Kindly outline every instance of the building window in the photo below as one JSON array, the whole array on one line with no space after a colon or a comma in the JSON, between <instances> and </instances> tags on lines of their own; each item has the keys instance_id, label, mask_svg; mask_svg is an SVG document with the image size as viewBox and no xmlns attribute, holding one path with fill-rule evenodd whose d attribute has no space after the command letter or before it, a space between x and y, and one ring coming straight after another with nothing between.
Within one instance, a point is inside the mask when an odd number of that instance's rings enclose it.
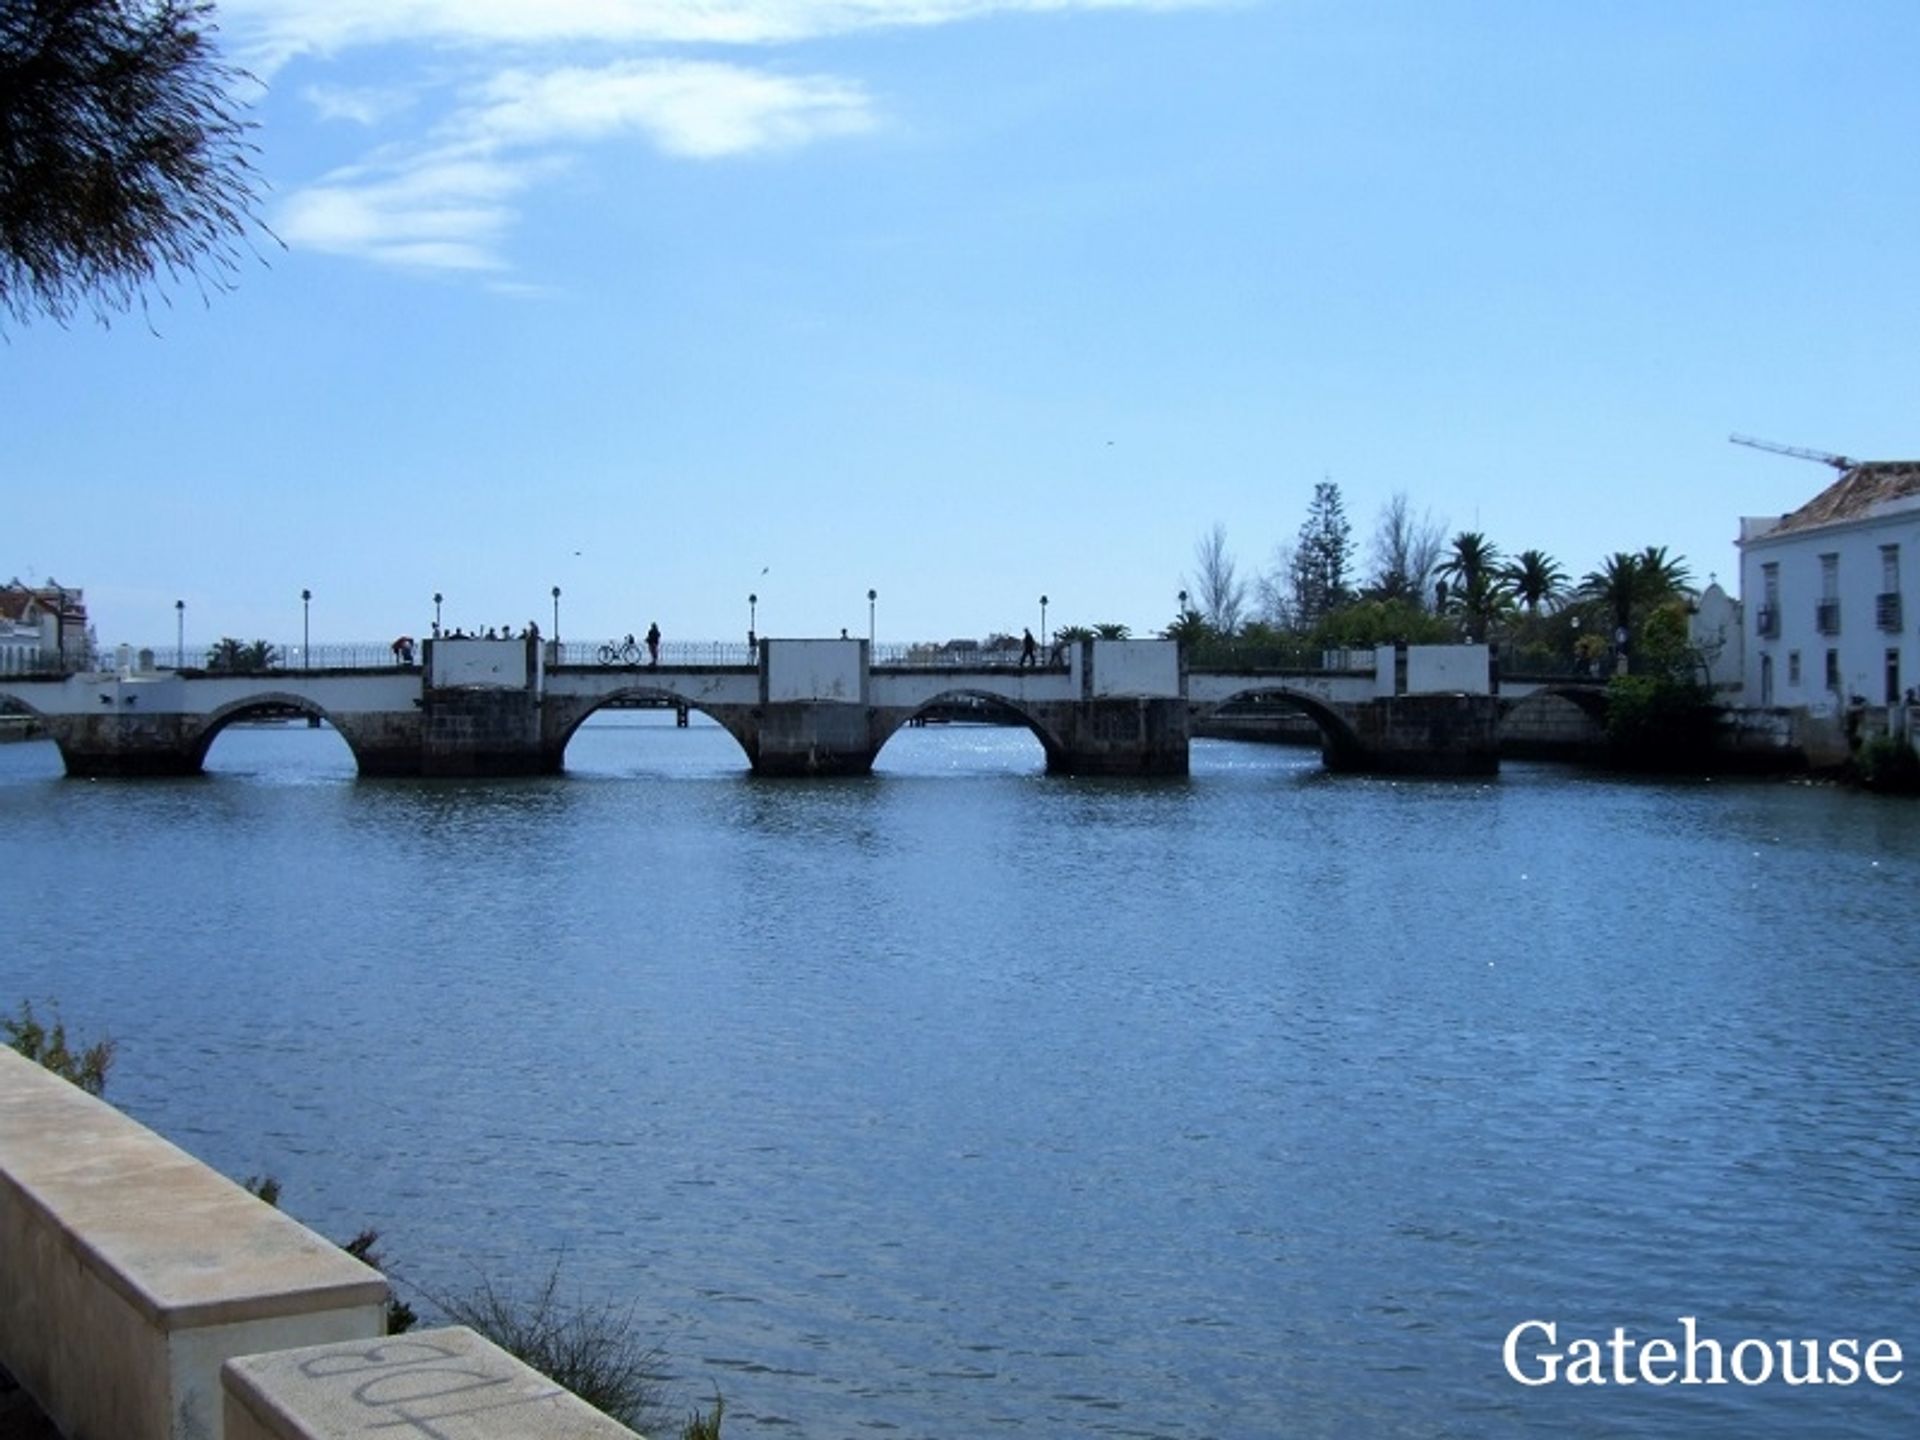
<instances>
[{"instance_id":1,"label":"building window","mask_svg":"<svg viewBox=\"0 0 1920 1440\"><path fill-rule=\"evenodd\" d=\"M1798 689L1802 682L1801 653L1797 650L1789 653L1788 660L1788 683L1790 688Z\"/></svg>"},{"instance_id":2,"label":"building window","mask_svg":"<svg viewBox=\"0 0 1920 1440\"><path fill-rule=\"evenodd\" d=\"M1825 653L1825 689L1838 694L1841 690L1841 677L1839 653L1838 649L1828 649Z\"/></svg>"},{"instance_id":3,"label":"building window","mask_svg":"<svg viewBox=\"0 0 1920 1440\"><path fill-rule=\"evenodd\" d=\"M1821 597L1816 608L1816 628L1819 634L1828 636L1837 635L1840 629L1840 614L1838 568L1839 557L1836 552L1819 556L1821 571Z\"/></svg>"},{"instance_id":4,"label":"building window","mask_svg":"<svg viewBox=\"0 0 1920 1440\"><path fill-rule=\"evenodd\" d=\"M1762 564L1762 599L1757 615L1757 634L1763 638L1778 638L1780 626L1779 617L1779 567L1777 561Z\"/></svg>"},{"instance_id":5,"label":"building window","mask_svg":"<svg viewBox=\"0 0 1920 1440\"><path fill-rule=\"evenodd\" d=\"M1902 612L1900 588L1899 544L1889 544L1880 546L1882 575L1880 591L1876 598L1876 624L1880 630L1897 633L1902 629Z\"/></svg>"},{"instance_id":6,"label":"building window","mask_svg":"<svg viewBox=\"0 0 1920 1440\"><path fill-rule=\"evenodd\" d=\"M1885 704L1892 705L1899 703L1901 699L1900 652L1897 648L1888 648L1885 652Z\"/></svg>"}]
</instances>

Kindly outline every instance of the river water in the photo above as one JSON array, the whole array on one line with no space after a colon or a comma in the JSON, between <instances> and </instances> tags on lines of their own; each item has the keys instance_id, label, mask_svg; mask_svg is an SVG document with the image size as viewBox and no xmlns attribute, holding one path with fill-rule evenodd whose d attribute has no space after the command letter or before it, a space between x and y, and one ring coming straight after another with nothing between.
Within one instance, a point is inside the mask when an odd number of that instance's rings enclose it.
<instances>
[{"instance_id":1,"label":"river water","mask_svg":"<svg viewBox=\"0 0 1920 1440\"><path fill-rule=\"evenodd\" d=\"M1776 783L1649 784L1513 763L1494 781L1409 783L1324 774L1312 752L1197 741L1190 780L1134 783L1050 777L1024 731L952 726L901 732L864 781L754 781L723 731L633 714L596 717L573 741L564 778L507 783L359 782L336 735L299 726L229 729L194 782L67 782L50 744L0 746L0 1004L57 999L73 1029L119 1039L109 1098L222 1170L280 1177L287 1209L335 1236L376 1224L401 1282L443 1294L483 1278L527 1289L560 1264L563 1292L634 1303L689 1398L723 1392L728 1436L897 1437L1666 1436L1885 1436L1920 1433L1920 1370L1893 1386L1520 1387L1502 1370L1501 1341L1522 1320L1554 1320L1561 1336L1677 1336L1680 1315L1721 1340L1887 1336L1920 1353L1920 808L1827 788Z\"/></svg>"}]
</instances>

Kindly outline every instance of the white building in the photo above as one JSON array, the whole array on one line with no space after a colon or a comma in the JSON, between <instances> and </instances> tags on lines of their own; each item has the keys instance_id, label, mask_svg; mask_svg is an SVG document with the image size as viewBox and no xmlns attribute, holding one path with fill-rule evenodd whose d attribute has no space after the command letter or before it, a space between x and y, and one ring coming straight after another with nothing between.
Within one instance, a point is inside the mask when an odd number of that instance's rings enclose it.
<instances>
[{"instance_id":1,"label":"white building","mask_svg":"<svg viewBox=\"0 0 1920 1440\"><path fill-rule=\"evenodd\" d=\"M1905 613L1902 582L1920 567L1920 461L1856 463L1807 504L1783 516L1743 518L1740 526L1741 588L1748 628L1748 650L1742 700L1748 706L1803 707L1813 714L1835 714L1856 701L1875 706L1896 704L1920 681L1920 648L1915 639L1916 616Z\"/></svg>"},{"instance_id":2,"label":"white building","mask_svg":"<svg viewBox=\"0 0 1920 1440\"><path fill-rule=\"evenodd\" d=\"M50 581L42 586L28 586L16 579L0 587L0 673L14 673L86 663L92 654L83 591Z\"/></svg>"}]
</instances>

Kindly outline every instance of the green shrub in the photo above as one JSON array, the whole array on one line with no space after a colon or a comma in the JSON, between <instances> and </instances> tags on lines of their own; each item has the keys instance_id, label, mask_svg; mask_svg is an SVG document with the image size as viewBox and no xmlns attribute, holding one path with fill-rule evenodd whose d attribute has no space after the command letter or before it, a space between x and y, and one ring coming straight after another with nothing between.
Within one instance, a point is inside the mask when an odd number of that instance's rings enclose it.
<instances>
[{"instance_id":1,"label":"green shrub","mask_svg":"<svg viewBox=\"0 0 1920 1440\"><path fill-rule=\"evenodd\" d=\"M1614 758L1621 763L1659 768L1696 763L1709 755L1713 742L1717 714L1709 692L1696 682L1660 675L1634 674L1616 676L1607 684L1605 729Z\"/></svg>"},{"instance_id":2,"label":"green shrub","mask_svg":"<svg viewBox=\"0 0 1920 1440\"><path fill-rule=\"evenodd\" d=\"M23 1001L17 1016L0 1017L0 1039L21 1055L75 1084L91 1095L102 1095L115 1052L115 1042L108 1037L77 1050L70 1044L63 1022L56 1011L50 1024L43 1024L36 1015L30 1002Z\"/></svg>"},{"instance_id":3,"label":"green shrub","mask_svg":"<svg viewBox=\"0 0 1920 1440\"><path fill-rule=\"evenodd\" d=\"M1920 793L1920 757L1905 738L1893 736L1882 736L1863 742L1852 758L1853 773L1860 784L1870 789L1894 793Z\"/></svg>"}]
</instances>

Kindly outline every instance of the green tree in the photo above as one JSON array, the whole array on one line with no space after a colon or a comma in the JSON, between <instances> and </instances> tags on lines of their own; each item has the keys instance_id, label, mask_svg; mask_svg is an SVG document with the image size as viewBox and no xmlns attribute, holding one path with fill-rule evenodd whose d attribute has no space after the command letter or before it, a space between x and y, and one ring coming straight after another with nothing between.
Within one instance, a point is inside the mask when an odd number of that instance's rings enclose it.
<instances>
[{"instance_id":1,"label":"green tree","mask_svg":"<svg viewBox=\"0 0 1920 1440\"><path fill-rule=\"evenodd\" d=\"M237 243L251 231L267 232L255 213L252 130L232 95L243 74L223 63L213 45L213 6L200 0L5 0L0 5L0 304L22 323L39 313L61 322L87 307L101 320L141 302L159 281L191 278L204 292L229 288L237 266Z\"/></svg>"},{"instance_id":2,"label":"green tree","mask_svg":"<svg viewBox=\"0 0 1920 1440\"><path fill-rule=\"evenodd\" d=\"M1636 651L1636 631L1648 615L1666 602L1687 597L1689 573L1682 557L1668 557L1665 547L1650 546L1640 552L1616 552L1607 558L1599 569L1588 573L1581 582L1580 596L1598 611L1616 645L1624 643L1629 657Z\"/></svg>"},{"instance_id":3,"label":"green tree","mask_svg":"<svg viewBox=\"0 0 1920 1440\"><path fill-rule=\"evenodd\" d=\"M1344 606L1326 616L1312 634L1314 649L1367 649L1390 644L1441 644L1452 638L1450 623L1423 610L1409 597L1392 599L1363 599Z\"/></svg>"},{"instance_id":4,"label":"green tree","mask_svg":"<svg viewBox=\"0 0 1920 1440\"><path fill-rule=\"evenodd\" d=\"M1512 598L1525 607L1529 615L1537 617L1543 604L1549 606L1566 592L1568 577L1552 557L1537 549L1522 551L1501 569L1501 579Z\"/></svg>"},{"instance_id":5,"label":"green tree","mask_svg":"<svg viewBox=\"0 0 1920 1440\"><path fill-rule=\"evenodd\" d=\"M1299 532L1291 559L1292 623L1303 629L1312 629L1321 619L1351 598L1350 578L1351 552L1351 531L1338 485L1330 480L1317 483L1307 514Z\"/></svg>"},{"instance_id":6,"label":"green tree","mask_svg":"<svg viewBox=\"0 0 1920 1440\"><path fill-rule=\"evenodd\" d=\"M1446 594L1438 609L1460 616L1467 639L1476 643L1485 641L1493 618L1498 614L1505 599L1499 584L1502 560L1499 550L1480 532L1460 532L1453 537L1447 555L1435 569Z\"/></svg>"},{"instance_id":7,"label":"green tree","mask_svg":"<svg viewBox=\"0 0 1920 1440\"><path fill-rule=\"evenodd\" d=\"M242 642L230 637L223 637L208 650L205 667L210 671L233 674L253 674L273 668L280 659L278 649L266 641Z\"/></svg>"}]
</instances>

